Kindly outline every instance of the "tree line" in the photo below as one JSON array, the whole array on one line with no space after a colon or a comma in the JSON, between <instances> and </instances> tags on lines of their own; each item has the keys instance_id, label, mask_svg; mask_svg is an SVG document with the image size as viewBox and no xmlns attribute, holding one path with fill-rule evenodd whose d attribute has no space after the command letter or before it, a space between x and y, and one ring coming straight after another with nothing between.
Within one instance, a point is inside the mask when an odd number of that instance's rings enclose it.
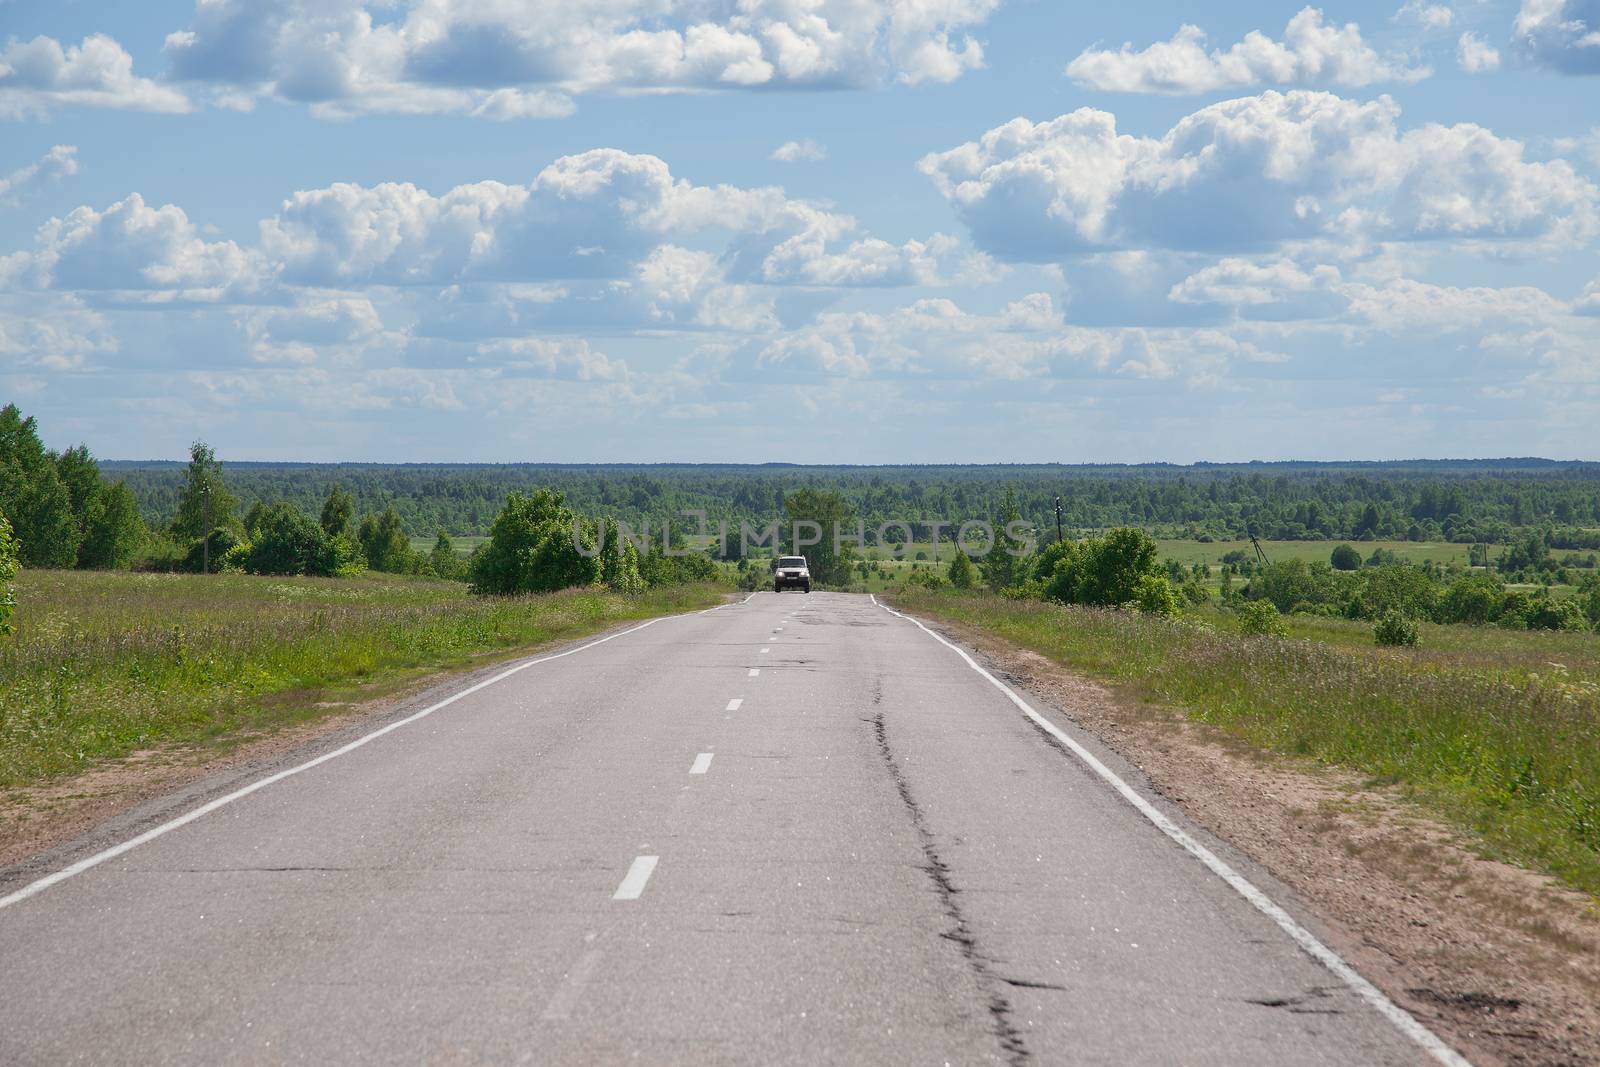
<instances>
[{"instance_id":1,"label":"tree line","mask_svg":"<svg viewBox=\"0 0 1600 1067\"><path fill-rule=\"evenodd\" d=\"M1262 464L1122 467L1049 465L916 467L437 465L231 463L230 478L244 501L289 501L313 513L335 484L349 491L362 514L394 510L408 536L424 537L443 529L458 535L486 535L510 492L560 491L567 506L591 519L610 517L633 524L660 521L688 510L704 511L711 521L762 526L784 515L788 498L801 491L833 492L872 530L885 521L963 520L994 513L1009 491L1022 517L1041 529L1055 529L1058 497L1064 528L1085 532L1135 525L1157 536L1224 541L1253 535L1276 540L1406 540L1504 544L1536 529L1557 549L1600 550L1600 465L1533 460L1354 464ZM147 522L157 524L175 509L184 487L183 466L170 463L110 464L133 492Z\"/></svg>"}]
</instances>

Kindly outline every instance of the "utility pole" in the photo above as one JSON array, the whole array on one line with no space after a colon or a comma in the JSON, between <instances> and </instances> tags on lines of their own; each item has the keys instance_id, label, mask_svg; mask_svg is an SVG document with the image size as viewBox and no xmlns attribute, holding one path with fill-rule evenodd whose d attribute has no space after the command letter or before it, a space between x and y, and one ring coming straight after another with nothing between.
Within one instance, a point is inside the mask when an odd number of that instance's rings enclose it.
<instances>
[{"instance_id":1,"label":"utility pole","mask_svg":"<svg viewBox=\"0 0 1600 1067\"><path fill-rule=\"evenodd\" d=\"M205 507L205 527L203 531L203 573L209 574L209 543L211 528L211 487L208 475L202 486L202 491Z\"/></svg>"},{"instance_id":2,"label":"utility pole","mask_svg":"<svg viewBox=\"0 0 1600 1067\"><path fill-rule=\"evenodd\" d=\"M1064 540L1063 525L1063 516L1061 500L1058 494L1054 499L1054 504L1055 514L1058 531L1058 543Z\"/></svg>"}]
</instances>

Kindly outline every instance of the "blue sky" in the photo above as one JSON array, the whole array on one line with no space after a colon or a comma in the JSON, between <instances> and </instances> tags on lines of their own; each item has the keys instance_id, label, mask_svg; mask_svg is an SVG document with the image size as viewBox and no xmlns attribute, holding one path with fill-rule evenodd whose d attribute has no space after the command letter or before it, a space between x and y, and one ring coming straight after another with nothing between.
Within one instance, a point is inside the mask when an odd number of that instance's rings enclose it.
<instances>
[{"instance_id":1,"label":"blue sky","mask_svg":"<svg viewBox=\"0 0 1600 1067\"><path fill-rule=\"evenodd\" d=\"M1078 462L1535 455L1600 458L1600 0L1091 6L1016 0L178 0L137 4L0 0L0 396L37 415L51 445L85 442L103 458L175 457L200 436L227 458L397 461Z\"/></svg>"}]
</instances>

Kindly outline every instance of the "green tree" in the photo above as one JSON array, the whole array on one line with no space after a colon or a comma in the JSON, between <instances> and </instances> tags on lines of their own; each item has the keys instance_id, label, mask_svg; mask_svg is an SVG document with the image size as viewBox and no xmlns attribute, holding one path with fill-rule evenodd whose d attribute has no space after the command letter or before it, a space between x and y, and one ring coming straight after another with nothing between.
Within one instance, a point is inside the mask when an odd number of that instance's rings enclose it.
<instances>
[{"instance_id":1,"label":"green tree","mask_svg":"<svg viewBox=\"0 0 1600 1067\"><path fill-rule=\"evenodd\" d=\"M413 552L398 515L392 506L377 516L367 515L361 522L357 536L368 567L377 571L400 574L410 573L416 569Z\"/></svg>"},{"instance_id":2,"label":"green tree","mask_svg":"<svg viewBox=\"0 0 1600 1067\"><path fill-rule=\"evenodd\" d=\"M1120 606L1134 602L1140 580L1146 576L1161 576L1156 543L1140 529L1117 528L1100 537L1092 537L1076 542L1062 542L1050 547L1058 560L1046 586L1045 596L1062 602L1095 606Z\"/></svg>"},{"instance_id":3,"label":"green tree","mask_svg":"<svg viewBox=\"0 0 1600 1067\"><path fill-rule=\"evenodd\" d=\"M616 591L632 595L644 590L646 583L641 573L639 554L635 545L621 535L620 527L615 520L601 518L597 530L597 537L601 538L598 576L601 583Z\"/></svg>"},{"instance_id":4,"label":"green tree","mask_svg":"<svg viewBox=\"0 0 1600 1067\"><path fill-rule=\"evenodd\" d=\"M1288 637L1288 629L1278 610L1270 600L1246 601L1238 610L1240 632L1249 635L1283 637Z\"/></svg>"},{"instance_id":5,"label":"green tree","mask_svg":"<svg viewBox=\"0 0 1600 1067\"><path fill-rule=\"evenodd\" d=\"M214 450L207 444L197 441L192 446L176 514L171 525L171 535L181 543L198 540L209 531L221 527L234 527L237 502L223 480L222 465L215 457Z\"/></svg>"},{"instance_id":6,"label":"green tree","mask_svg":"<svg viewBox=\"0 0 1600 1067\"><path fill-rule=\"evenodd\" d=\"M1359 569L1361 565L1360 553L1348 544L1340 544L1333 549L1330 559L1331 566L1336 570L1343 571L1354 571Z\"/></svg>"},{"instance_id":7,"label":"green tree","mask_svg":"<svg viewBox=\"0 0 1600 1067\"><path fill-rule=\"evenodd\" d=\"M320 517L320 526L330 539L348 533L354 518L355 506L353 497L340 486L336 484L331 489L323 504Z\"/></svg>"},{"instance_id":8,"label":"green tree","mask_svg":"<svg viewBox=\"0 0 1600 1067\"><path fill-rule=\"evenodd\" d=\"M85 568L116 569L128 567L147 539L148 533L134 496L123 481L103 485L87 518L84 538L79 553L78 565Z\"/></svg>"},{"instance_id":9,"label":"green tree","mask_svg":"<svg viewBox=\"0 0 1600 1067\"><path fill-rule=\"evenodd\" d=\"M17 546L12 534L11 527L3 512L0 512L0 635L10 635L13 631L12 620L16 603L13 582L19 570Z\"/></svg>"},{"instance_id":10,"label":"green tree","mask_svg":"<svg viewBox=\"0 0 1600 1067\"><path fill-rule=\"evenodd\" d=\"M984 580L990 588L998 591L1016 586L1022 578L1024 541L1010 532L1021 524L1021 514L1014 490L1008 486L994 521L995 544L983 562L981 568Z\"/></svg>"},{"instance_id":11,"label":"green tree","mask_svg":"<svg viewBox=\"0 0 1600 1067\"><path fill-rule=\"evenodd\" d=\"M582 543L586 551L594 536L564 504L563 494L542 487L530 494L511 493L494 522L489 540L473 558L472 585L476 592L499 594L552 591L591 584L599 577L599 554L587 555L578 548Z\"/></svg>"},{"instance_id":12,"label":"green tree","mask_svg":"<svg viewBox=\"0 0 1600 1067\"><path fill-rule=\"evenodd\" d=\"M245 562L245 568L252 573L278 575L329 575L333 569L329 543L325 532L292 503L281 502L267 506L262 513Z\"/></svg>"},{"instance_id":13,"label":"green tree","mask_svg":"<svg viewBox=\"0 0 1600 1067\"><path fill-rule=\"evenodd\" d=\"M786 524L783 534L785 552L806 556L813 583L823 585L842 585L848 583L854 555L853 546L842 542L843 538L856 536L851 513L843 495L836 491L806 488L789 495L785 500ZM797 541L821 533L816 544L800 545Z\"/></svg>"},{"instance_id":14,"label":"green tree","mask_svg":"<svg viewBox=\"0 0 1600 1067\"><path fill-rule=\"evenodd\" d=\"M21 565L44 568L70 568L76 565L81 532L73 510L71 492L62 479L53 457L46 451L37 433L36 419L24 418L13 403L0 410L0 511L9 517Z\"/></svg>"},{"instance_id":15,"label":"green tree","mask_svg":"<svg viewBox=\"0 0 1600 1067\"><path fill-rule=\"evenodd\" d=\"M976 582L978 574L970 559L960 546L956 544L952 559L947 571L947 578L953 588L960 590L970 589Z\"/></svg>"},{"instance_id":16,"label":"green tree","mask_svg":"<svg viewBox=\"0 0 1600 1067\"><path fill-rule=\"evenodd\" d=\"M437 534L436 541L428 560L429 568L435 576L446 579L456 579L461 576L462 564L454 549L451 538L441 529Z\"/></svg>"},{"instance_id":17,"label":"green tree","mask_svg":"<svg viewBox=\"0 0 1600 1067\"><path fill-rule=\"evenodd\" d=\"M1466 574L1452 582L1440 600L1437 612L1438 621L1446 623L1485 624L1496 620L1502 612L1506 592L1503 583L1494 575L1485 573Z\"/></svg>"}]
</instances>

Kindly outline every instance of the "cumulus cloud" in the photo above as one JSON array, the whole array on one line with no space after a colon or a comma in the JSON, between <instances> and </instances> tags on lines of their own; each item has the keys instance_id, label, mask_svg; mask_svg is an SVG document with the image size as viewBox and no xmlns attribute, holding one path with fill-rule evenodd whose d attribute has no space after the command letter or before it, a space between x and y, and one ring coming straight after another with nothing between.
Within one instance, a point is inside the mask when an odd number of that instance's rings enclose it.
<instances>
[{"instance_id":1,"label":"cumulus cloud","mask_svg":"<svg viewBox=\"0 0 1600 1067\"><path fill-rule=\"evenodd\" d=\"M1532 63L1568 74L1600 74L1600 0L1523 0L1514 25L1514 45L1519 54Z\"/></svg>"},{"instance_id":2,"label":"cumulus cloud","mask_svg":"<svg viewBox=\"0 0 1600 1067\"><path fill-rule=\"evenodd\" d=\"M0 257L0 288L51 288L63 290L179 290L193 297L214 299L256 288L263 278L259 257L230 241L207 242L181 208L171 205L151 207L136 193L102 211L80 206L64 218L52 218L37 231L33 250Z\"/></svg>"},{"instance_id":3,"label":"cumulus cloud","mask_svg":"<svg viewBox=\"0 0 1600 1067\"><path fill-rule=\"evenodd\" d=\"M825 160L827 156L826 150L814 140L807 139L802 141L788 141L781 145L770 154L769 159L778 162L815 162Z\"/></svg>"},{"instance_id":4,"label":"cumulus cloud","mask_svg":"<svg viewBox=\"0 0 1600 1067\"><path fill-rule=\"evenodd\" d=\"M118 339L105 316L83 306L82 302L70 295L52 299L43 309L33 300L24 306L14 301L0 301L0 371L13 372L22 369L50 371L72 371L85 369L94 356L115 353L119 346Z\"/></svg>"},{"instance_id":5,"label":"cumulus cloud","mask_svg":"<svg viewBox=\"0 0 1600 1067\"><path fill-rule=\"evenodd\" d=\"M199 0L192 23L167 38L165 48L178 78L311 104L320 114L337 115L376 111L457 112L500 118L561 115L571 111L573 95L607 91L740 89L754 87L831 87L950 81L982 65L982 45L969 34L998 6L999 0L745 0L736 5L688 0L609 0L605 3L543 3L509 0Z\"/></svg>"},{"instance_id":6,"label":"cumulus cloud","mask_svg":"<svg viewBox=\"0 0 1600 1067\"><path fill-rule=\"evenodd\" d=\"M623 277L671 237L727 233L726 277L735 283L837 286L932 284L936 279L936 257L954 250L954 241L939 236L898 246L866 237L835 248L857 229L853 219L783 195L782 189L697 185L674 177L661 159L602 148L555 161L526 186L489 182L459 186L437 197L410 184L340 185L295 194L262 228L262 249L290 283L323 285L436 283Z\"/></svg>"},{"instance_id":7,"label":"cumulus cloud","mask_svg":"<svg viewBox=\"0 0 1600 1067\"><path fill-rule=\"evenodd\" d=\"M1475 34L1469 31L1462 34L1458 40L1457 59L1459 66L1467 73L1487 73L1497 71L1501 64L1500 52Z\"/></svg>"},{"instance_id":8,"label":"cumulus cloud","mask_svg":"<svg viewBox=\"0 0 1600 1067\"><path fill-rule=\"evenodd\" d=\"M1407 0L1397 12L1394 17L1396 21L1410 21L1430 30L1440 30L1449 28L1454 20L1454 10L1445 4L1433 3L1428 0Z\"/></svg>"},{"instance_id":9,"label":"cumulus cloud","mask_svg":"<svg viewBox=\"0 0 1600 1067\"><path fill-rule=\"evenodd\" d=\"M1131 44L1124 44L1119 51L1087 49L1069 64L1065 73L1080 85L1097 90L1138 93L1195 94L1268 85L1333 85L1355 87L1390 81L1413 82L1429 76L1429 69L1411 66L1401 57L1384 58L1364 42L1358 25L1352 22L1340 27L1326 24L1320 11L1309 6L1291 18L1279 42L1255 30L1227 50L1206 50L1206 33L1195 25L1182 26L1172 39L1135 52Z\"/></svg>"},{"instance_id":10,"label":"cumulus cloud","mask_svg":"<svg viewBox=\"0 0 1600 1067\"><path fill-rule=\"evenodd\" d=\"M78 169L76 157L77 147L69 145L56 145L37 161L20 168L0 178L0 205L16 203L25 191L39 183L56 180L76 174Z\"/></svg>"},{"instance_id":11,"label":"cumulus cloud","mask_svg":"<svg viewBox=\"0 0 1600 1067\"><path fill-rule=\"evenodd\" d=\"M955 206L982 250L1012 261L1050 262L1071 255L1114 249L1162 248L1213 251L1266 249L1294 241L1321 240L1357 248L1374 241L1566 247L1582 244L1596 232L1600 190L1564 161L1535 162L1525 159L1523 145L1471 124L1398 129L1399 107L1389 98L1357 103L1324 92L1272 92L1211 105L1182 119L1160 139L1119 134L1113 114L1087 108L1038 124L1019 118L987 132L980 140L925 157L918 165Z\"/></svg>"},{"instance_id":12,"label":"cumulus cloud","mask_svg":"<svg viewBox=\"0 0 1600 1067\"><path fill-rule=\"evenodd\" d=\"M181 113L191 109L186 95L172 88L133 74L132 58L114 39L96 33L74 47L42 35L28 41L10 40L0 52L0 118L38 117L62 106L87 106L130 110Z\"/></svg>"},{"instance_id":13,"label":"cumulus cloud","mask_svg":"<svg viewBox=\"0 0 1600 1067\"><path fill-rule=\"evenodd\" d=\"M1600 277L1589 283L1574 304L1574 311L1578 314L1588 316L1600 316Z\"/></svg>"}]
</instances>

